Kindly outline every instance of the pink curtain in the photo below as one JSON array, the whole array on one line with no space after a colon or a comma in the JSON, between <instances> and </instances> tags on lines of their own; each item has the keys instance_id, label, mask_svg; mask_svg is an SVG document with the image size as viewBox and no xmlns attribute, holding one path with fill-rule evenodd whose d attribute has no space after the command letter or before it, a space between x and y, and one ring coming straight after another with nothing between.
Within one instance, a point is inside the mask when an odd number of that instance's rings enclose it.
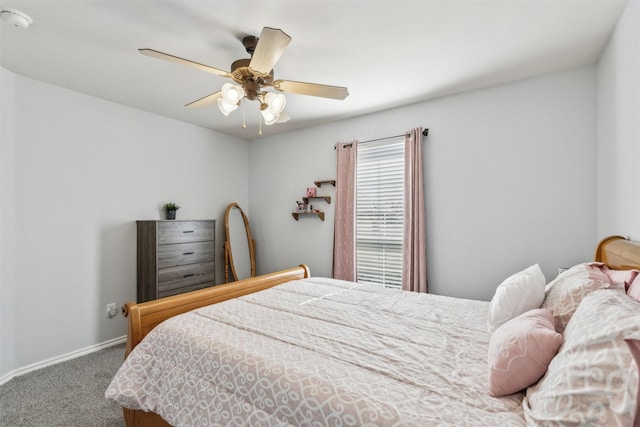
<instances>
[{"instance_id":1,"label":"pink curtain","mask_svg":"<svg viewBox=\"0 0 640 427\"><path fill-rule=\"evenodd\" d=\"M422 128L413 128L405 138L405 210L403 256L403 273L402 286L404 290L426 293L428 291L427 282L426 253L426 235L424 191L422 157Z\"/></svg>"},{"instance_id":2,"label":"pink curtain","mask_svg":"<svg viewBox=\"0 0 640 427\"><path fill-rule=\"evenodd\" d=\"M356 281L356 255L355 232L355 181L356 175L357 141L347 144L340 143L336 144L337 158L336 192L334 237L333 278L351 281Z\"/></svg>"}]
</instances>

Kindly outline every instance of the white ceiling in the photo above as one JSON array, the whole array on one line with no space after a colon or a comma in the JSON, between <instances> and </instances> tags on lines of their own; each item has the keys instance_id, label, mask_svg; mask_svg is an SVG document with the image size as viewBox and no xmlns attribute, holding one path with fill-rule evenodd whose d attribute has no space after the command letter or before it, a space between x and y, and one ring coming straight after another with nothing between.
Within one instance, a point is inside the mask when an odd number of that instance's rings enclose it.
<instances>
[{"instance_id":1,"label":"white ceiling","mask_svg":"<svg viewBox=\"0 0 640 427\"><path fill-rule=\"evenodd\" d=\"M287 108L291 121L263 128L264 136L443 96L596 62L627 2L612 0L394 1L332 1L310 0L287 1L93 0L0 0L0 7L18 9L30 15L35 22L25 31L0 22L0 65L14 73L246 139L258 138L258 102L248 101L246 108L247 129L242 129L242 107L224 118L215 104L197 110L184 108L185 104L219 90L228 79L139 54L138 48L151 48L229 71L232 61L248 57L240 40L245 35L259 36L263 26L280 28L293 38L274 70L276 78L349 87L350 97L340 101L287 93Z\"/></svg>"}]
</instances>

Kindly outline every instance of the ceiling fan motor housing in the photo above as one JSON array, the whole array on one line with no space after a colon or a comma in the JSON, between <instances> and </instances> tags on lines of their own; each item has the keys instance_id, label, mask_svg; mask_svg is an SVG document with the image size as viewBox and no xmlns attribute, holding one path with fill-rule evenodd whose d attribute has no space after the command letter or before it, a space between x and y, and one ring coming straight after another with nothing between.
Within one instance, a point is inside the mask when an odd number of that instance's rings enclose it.
<instances>
[{"instance_id":1,"label":"ceiling fan motor housing","mask_svg":"<svg viewBox=\"0 0 640 427\"><path fill-rule=\"evenodd\" d=\"M259 38L254 36L248 35L250 36L245 36L242 40L243 45L248 53L251 55L253 55L259 40Z\"/></svg>"},{"instance_id":2,"label":"ceiling fan motor housing","mask_svg":"<svg viewBox=\"0 0 640 427\"><path fill-rule=\"evenodd\" d=\"M247 98L254 101L260 93L260 88L264 85L272 85L274 74L272 69L269 74L265 76L260 75L252 71L249 67L251 59L241 59L233 62L231 66L231 75L234 81L241 85L245 91Z\"/></svg>"}]
</instances>

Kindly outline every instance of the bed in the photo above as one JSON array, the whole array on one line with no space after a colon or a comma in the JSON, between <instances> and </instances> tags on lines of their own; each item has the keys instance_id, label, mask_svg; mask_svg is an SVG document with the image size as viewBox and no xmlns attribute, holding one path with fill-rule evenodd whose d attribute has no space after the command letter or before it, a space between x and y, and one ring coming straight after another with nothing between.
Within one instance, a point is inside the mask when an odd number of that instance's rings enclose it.
<instances>
[{"instance_id":1,"label":"bed","mask_svg":"<svg viewBox=\"0 0 640 427\"><path fill-rule=\"evenodd\" d=\"M122 405L127 426L163 426L240 425L265 426L401 426L462 425L521 426L531 424L550 425L561 419L584 425L596 420L632 426L638 404L638 373L632 343L640 343L640 301L628 291L640 289L640 245L615 235L599 242L593 263L580 263L546 284L527 269L504 280L491 302L467 300L427 294L419 294L332 279L311 277L308 267L301 266L212 288L138 304L130 303L123 308L128 319L126 359L107 390L106 397ZM553 347L541 373L524 373L533 365L526 351L509 360L508 367L491 359L492 350L498 359L518 348L505 349L506 341L512 342L511 329L535 323L536 336ZM533 298L519 298L535 305L524 308L490 332L489 323L501 298L509 300L520 285L536 289L540 303ZM593 351L599 364L592 369L608 378L599 382L585 375L585 361L579 357ZM528 375L534 375L526 386L516 383ZM603 313L602 323L594 319L593 312ZM493 379L506 389L491 389ZM578 400L588 408L574 407Z\"/></svg>"}]
</instances>

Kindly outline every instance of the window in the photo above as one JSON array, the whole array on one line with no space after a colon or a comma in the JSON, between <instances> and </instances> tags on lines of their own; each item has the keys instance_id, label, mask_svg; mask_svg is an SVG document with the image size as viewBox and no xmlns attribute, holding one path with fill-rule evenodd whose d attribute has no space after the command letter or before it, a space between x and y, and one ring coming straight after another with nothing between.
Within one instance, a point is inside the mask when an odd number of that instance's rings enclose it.
<instances>
[{"instance_id":1,"label":"window","mask_svg":"<svg viewBox=\"0 0 640 427\"><path fill-rule=\"evenodd\" d=\"M356 175L356 271L358 282L371 283L400 288L402 283L402 259L404 200L404 136L395 138L361 144L358 148Z\"/></svg>"}]
</instances>

